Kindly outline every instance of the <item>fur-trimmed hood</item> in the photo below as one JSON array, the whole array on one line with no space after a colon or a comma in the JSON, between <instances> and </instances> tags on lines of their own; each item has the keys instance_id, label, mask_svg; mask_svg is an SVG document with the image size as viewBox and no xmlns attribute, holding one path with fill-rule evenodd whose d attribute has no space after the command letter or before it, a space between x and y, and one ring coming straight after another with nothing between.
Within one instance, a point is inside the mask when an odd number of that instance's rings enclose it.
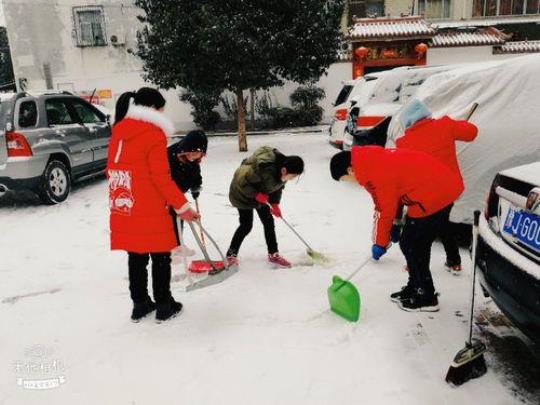
<instances>
[{"instance_id":1,"label":"fur-trimmed hood","mask_svg":"<svg viewBox=\"0 0 540 405\"><path fill-rule=\"evenodd\" d=\"M165 134L168 137L172 136L175 132L173 123L162 113L151 107L142 106L131 104L125 117L125 119L131 119L136 120L152 124L156 126L162 130Z\"/></svg>"}]
</instances>

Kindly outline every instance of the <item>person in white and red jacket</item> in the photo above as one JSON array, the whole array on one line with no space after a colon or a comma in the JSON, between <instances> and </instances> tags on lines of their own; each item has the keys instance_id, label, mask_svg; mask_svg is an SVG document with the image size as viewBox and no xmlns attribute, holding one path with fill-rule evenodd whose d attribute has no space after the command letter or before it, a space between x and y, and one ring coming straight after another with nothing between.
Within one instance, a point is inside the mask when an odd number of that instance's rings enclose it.
<instances>
[{"instance_id":1,"label":"person in white and red jacket","mask_svg":"<svg viewBox=\"0 0 540 405\"><path fill-rule=\"evenodd\" d=\"M456 149L456 142L471 142L475 140L478 134L478 129L474 124L464 120L455 120L447 116L436 119L432 118L431 113L425 104L419 100L413 98L402 110L404 134L396 140L396 148L401 149L406 149L424 152L432 156L443 163L459 176L463 189L464 186L458 161ZM441 229L439 236L446 252L445 266L447 270L456 275L460 274L462 269L459 249L455 233L454 226L447 217L444 225ZM392 241L396 243L399 239L401 225L397 224L392 229Z\"/></svg>"},{"instance_id":2,"label":"person in white and red jacket","mask_svg":"<svg viewBox=\"0 0 540 405\"><path fill-rule=\"evenodd\" d=\"M161 321L171 318L181 311L182 304L174 300L170 291L171 265L170 251L177 246L172 222L169 213L169 206L173 208L182 219L190 221L198 219L198 215L190 206L186 198L171 178L167 156L166 135L172 135L173 129L172 123L162 114L165 104L165 100L158 90L144 87L135 92L128 92L121 95L116 105L116 115L109 148L106 174L109 185L111 250L124 250L128 252L130 292L134 305L131 317L133 321L138 321L156 309L156 320ZM156 303L152 302L148 294L147 287L148 280L147 267L151 257L152 263L153 294Z\"/></svg>"}]
</instances>

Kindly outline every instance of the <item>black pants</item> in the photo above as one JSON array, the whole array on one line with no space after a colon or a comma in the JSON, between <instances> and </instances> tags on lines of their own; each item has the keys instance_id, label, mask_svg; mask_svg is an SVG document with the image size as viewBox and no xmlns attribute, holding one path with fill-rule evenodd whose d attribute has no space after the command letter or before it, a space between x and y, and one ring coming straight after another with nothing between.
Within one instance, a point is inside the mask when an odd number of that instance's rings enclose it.
<instances>
[{"instance_id":1,"label":"black pants","mask_svg":"<svg viewBox=\"0 0 540 405\"><path fill-rule=\"evenodd\" d=\"M240 224L233 237L227 255L237 255L241 245L246 236L249 234L253 226L253 209L238 209L239 213L239 220ZM279 251L276 238L274 220L269 207L265 205L255 210L257 213L264 227L264 233L268 251L269 254L273 254Z\"/></svg>"},{"instance_id":2,"label":"black pants","mask_svg":"<svg viewBox=\"0 0 540 405\"><path fill-rule=\"evenodd\" d=\"M446 263L450 266L461 265L461 259L454 226L449 219L450 210L442 228L439 237L442 243L446 253Z\"/></svg>"},{"instance_id":3,"label":"black pants","mask_svg":"<svg viewBox=\"0 0 540 405\"><path fill-rule=\"evenodd\" d=\"M429 216L422 218L412 218L407 216L400 241L400 247L406 259L407 265L409 269L409 278L408 285L419 292L429 295L433 294L435 290L430 269L431 246L438 235L440 235L447 221L452 206L449 206Z\"/></svg>"},{"instance_id":4,"label":"black pants","mask_svg":"<svg viewBox=\"0 0 540 405\"><path fill-rule=\"evenodd\" d=\"M150 258L152 259L152 275L153 293L154 299L157 304L167 304L172 298L170 289L171 273L171 257L169 252L165 253L143 253L143 254L128 252L129 282L131 297L134 303L141 303L147 301L149 298L147 286L148 284L148 273L147 268Z\"/></svg>"}]
</instances>

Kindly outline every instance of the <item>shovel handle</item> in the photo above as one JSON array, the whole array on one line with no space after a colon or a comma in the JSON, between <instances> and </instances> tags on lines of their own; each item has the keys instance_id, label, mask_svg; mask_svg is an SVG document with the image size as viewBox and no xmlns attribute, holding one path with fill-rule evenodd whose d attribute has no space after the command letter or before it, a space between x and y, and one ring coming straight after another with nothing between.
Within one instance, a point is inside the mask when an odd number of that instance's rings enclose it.
<instances>
[{"instance_id":1,"label":"shovel handle","mask_svg":"<svg viewBox=\"0 0 540 405\"><path fill-rule=\"evenodd\" d=\"M200 217L200 211L198 199L195 199L195 203L197 215L198 213ZM204 234L201 229L201 238L203 245L206 245ZM202 224L202 221L200 220L199 219L199 223Z\"/></svg>"},{"instance_id":2,"label":"shovel handle","mask_svg":"<svg viewBox=\"0 0 540 405\"><path fill-rule=\"evenodd\" d=\"M479 104L475 102L472 106L465 120L468 121L470 121L469 120L476 110L478 108Z\"/></svg>"},{"instance_id":3,"label":"shovel handle","mask_svg":"<svg viewBox=\"0 0 540 405\"><path fill-rule=\"evenodd\" d=\"M208 232L204 228L199 221L187 221L190 227L196 241L205 259L211 266L215 271L220 271L214 265L209 255L205 245L203 243L193 223L195 222L200 228L201 234L205 234L209 240L215 248L221 257L223 261L225 269L228 270L229 266L225 256L215 241Z\"/></svg>"},{"instance_id":4,"label":"shovel handle","mask_svg":"<svg viewBox=\"0 0 540 405\"><path fill-rule=\"evenodd\" d=\"M178 233L180 245L185 247L183 236L183 227L181 223L181 221L177 216L176 218L178 230ZM182 256L182 259L185 273L190 277L189 273L188 268L187 260L185 256Z\"/></svg>"},{"instance_id":5,"label":"shovel handle","mask_svg":"<svg viewBox=\"0 0 540 405\"><path fill-rule=\"evenodd\" d=\"M343 281L341 284L335 291L338 291L344 285L359 273L371 260L371 255L368 255L355 271L353 272L345 279Z\"/></svg>"},{"instance_id":6,"label":"shovel handle","mask_svg":"<svg viewBox=\"0 0 540 405\"><path fill-rule=\"evenodd\" d=\"M309 251L313 251L313 249L311 247L302 237L288 221L282 216L281 215L281 219L286 225L298 238L308 249ZM270 209L272 208L270 203L267 203L267 205Z\"/></svg>"},{"instance_id":7,"label":"shovel handle","mask_svg":"<svg viewBox=\"0 0 540 405\"><path fill-rule=\"evenodd\" d=\"M469 327L468 344L472 346L472 333L474 317L475 288L476 280L476 263L477 247L479 231L479 220L481 212L477 210L474 213L474 219L472 233L473 237L472 244L472 266L471 291L470 310Z\"/></svg>"}]
</instances>

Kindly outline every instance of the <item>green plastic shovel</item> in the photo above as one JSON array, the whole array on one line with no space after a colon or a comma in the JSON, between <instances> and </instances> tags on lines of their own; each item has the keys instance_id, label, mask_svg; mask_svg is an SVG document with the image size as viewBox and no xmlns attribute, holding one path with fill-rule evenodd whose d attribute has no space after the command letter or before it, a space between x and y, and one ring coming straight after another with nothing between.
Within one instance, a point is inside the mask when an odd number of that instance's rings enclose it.
<instances>
[{"instance_id":1,"label":"green plastic shovel","mask_svg":"<svg viewBox=\"0 0 540 405\"><path fill-rule=\"evenodd\" d=\"M331 310L338 315L351 322L356 322L359 320L361 304L361 299L358 290L350 280L371 261L371 256L368 256L356 270L345 279L335 275L332 280L332 284L328 288L327 292Z\"/></svg>"}]
</instances>

